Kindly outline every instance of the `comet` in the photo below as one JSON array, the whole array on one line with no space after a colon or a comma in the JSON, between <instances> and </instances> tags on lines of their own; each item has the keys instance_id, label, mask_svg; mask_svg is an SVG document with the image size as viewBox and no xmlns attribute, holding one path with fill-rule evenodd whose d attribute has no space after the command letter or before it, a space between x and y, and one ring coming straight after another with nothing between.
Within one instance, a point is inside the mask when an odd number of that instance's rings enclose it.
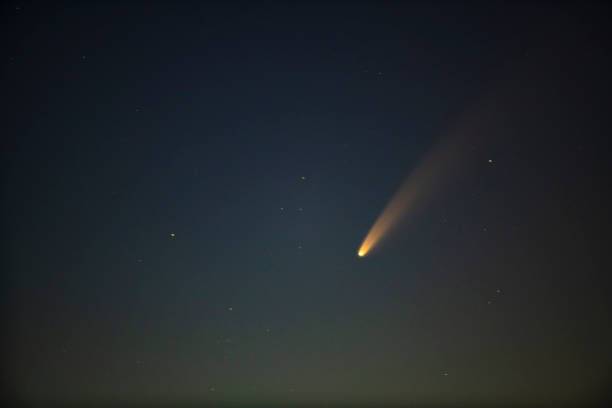
<instances>
[{"instance_id":1,"label":"comet","mask_svg":"<svg viewBox=\"0 0 612 408\"><path fill-rule=\"evenodd\" d=\"M500 119L498 112L492 110L491 104L487 105L484 98L483 103L466 112L457 123L433 148L410 173L391 198L368 232L357 253L360 258L365 257L384 240L401 224L419 211L450 183L472 166L468 164L479 161L474 159L478 153L476 147L483 141L482 137L491 131L490 124ZM490 165L491 161L484 157L480 162Z\"/></svg>"},{"instance_id":2,"label":"comet","mask_svg":"<svg viewBox=\"0 0 612 408\"><path fill-rule=\"evenodd\" d=\"M400 186L387 204L370 229L358 250L358 257L364 257L377 246L399 225L409 216L415 214L434 194L442 185L445 177L449 177L453 161L452 153L455 149L445 144L437 147L417 166Z\"/></svg>"},{"instance_id":3,"label":"comet","mask_svg":"<svg viewBox=\"0 0 612 408\"><path fill-rule=\"evenodd\" d=\"M503 151L503 146L519 137L526 127L526 121L537 120L538 110L534 111L527 108L525 101L536 101L544 107L548 104L556 104L555 99L548 99L549 90L556 86L555 79L533 74L533 65L549 66L552 60L548 54L541 54L536 62L525 59L516 59L511 56L499 65L499 69L481 88L480 96L460 115L452 126L444 131L438 142L424 158L409 174L393 195L369 230L356 254L361 258L366 257L384 241L401 225L418 214L421 209L443 192L447 190L451 182L461 187L462 178L471 172L497 166L497 162L489 156L492 151Z\"/></svg>"}]
</instances>

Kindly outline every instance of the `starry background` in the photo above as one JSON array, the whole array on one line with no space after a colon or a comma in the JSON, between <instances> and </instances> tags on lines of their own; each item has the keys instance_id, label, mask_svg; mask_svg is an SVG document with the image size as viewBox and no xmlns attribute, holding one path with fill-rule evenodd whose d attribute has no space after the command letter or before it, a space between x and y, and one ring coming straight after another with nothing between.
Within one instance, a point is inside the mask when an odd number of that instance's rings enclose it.
<instances>
[{"instance_id":1,"label":"starry background","mask_svg":"<svg viewBox=\"0 0 612 408\"><path fill-rule=\"evenodd\" d=\"M22 404L63 403L326 404L593 404L606 402L612 377L609 229L610 74L609 8L602 3L585 4L319 3L4 3L2 7L2 222L3 396ZM439 141L456 133L478 135L461 162L462 171L369 257L359 259L355 253L368 230L399 185Z\"/></svg>"}]
</instances>

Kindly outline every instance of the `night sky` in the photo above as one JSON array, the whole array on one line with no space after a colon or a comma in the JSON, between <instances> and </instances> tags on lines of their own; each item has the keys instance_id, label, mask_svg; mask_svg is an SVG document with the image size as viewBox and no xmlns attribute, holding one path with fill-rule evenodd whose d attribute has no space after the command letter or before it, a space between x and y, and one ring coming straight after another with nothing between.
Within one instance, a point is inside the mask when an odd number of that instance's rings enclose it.
<instances>
[{"instance_id":1,"label":"night sky","mask_svg":"<svg viewBox=\"0 0 612 408\"><path fill-rule=\"evenodd\" d=\"M609 192L611 117L610 8L603 3L294 3L3 2L1 20L2 228L2 392L5 399L25 405L143 403L252 406L445 405L596 404L609 400L612 386L612 323ZM428 193L374 250L361 259L357 254L360 244L399 186L412 174Z\"/></svg>"}]
</instances>

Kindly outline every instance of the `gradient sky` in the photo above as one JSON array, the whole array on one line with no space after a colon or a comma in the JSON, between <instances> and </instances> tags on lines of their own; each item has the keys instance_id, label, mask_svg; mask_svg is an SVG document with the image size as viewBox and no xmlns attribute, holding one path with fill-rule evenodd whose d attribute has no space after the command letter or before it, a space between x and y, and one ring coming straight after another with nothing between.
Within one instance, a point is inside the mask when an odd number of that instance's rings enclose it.
<instances>
[{"instance_id":1,"label":"gradient sky","mask_svg":"<svg viewBox=\"0 0 612 408\"><path fill-rule=\"evenodd\" d=\"M359 404L595 403L605 401L612 378L609 230L610 74L610 8L604 5L398 3L181 3L5 2L2 6L2 192L3 254L2 295L5 317L3 343L3 394L19 402L195 402L222 404ZM470 134L457 148L458 166L433 187L437 192L372 253L363 259L356 257L359 244L402 181L443 141Z\"/></svg>"}]
</instances>

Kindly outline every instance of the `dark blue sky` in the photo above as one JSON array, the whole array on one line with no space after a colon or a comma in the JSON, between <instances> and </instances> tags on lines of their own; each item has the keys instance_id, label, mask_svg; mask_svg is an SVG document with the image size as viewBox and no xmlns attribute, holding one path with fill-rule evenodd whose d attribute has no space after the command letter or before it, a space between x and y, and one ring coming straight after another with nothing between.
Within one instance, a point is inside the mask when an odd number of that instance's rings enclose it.
<instances>
[{"instance_id":1,"label":"dark blue sky","mask_svg":"<svg viewBox=\"0 0 612 408\"><path fill-rule=\"evenodd\" d=\"M365 404L596 403L606 401L612 363L608 272L610 109L609 8L600 3L581 5L374 3L129 3L15 2L2 5L2 126L5 137L2 165L3 220L4 395L25 405L44 402L271 404ZM458 173L393 234L370 257L356 258L359 244L397 188L439 143L460 134L470 137L455 153Z\"/></svg>"}]
</instances>

